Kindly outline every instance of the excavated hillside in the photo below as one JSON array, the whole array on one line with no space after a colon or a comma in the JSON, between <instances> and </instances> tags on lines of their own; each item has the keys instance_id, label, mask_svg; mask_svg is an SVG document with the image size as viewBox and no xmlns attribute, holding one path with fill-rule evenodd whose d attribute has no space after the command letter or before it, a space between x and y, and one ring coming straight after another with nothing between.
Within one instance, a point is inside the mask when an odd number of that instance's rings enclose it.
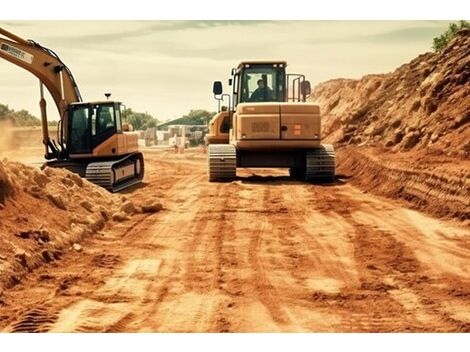
<instances>
[{"instance_id":1,"label":"excavated hillside","mask_svg":"<svg viewBox=\"0 0 470 352\"><path fill-rule=\"evenodd\" d=\"M470 219L470 30L461 30L443 51L436 53L426 53L401 66L391 73L364 76L360 79L337 79L324 82L316 86L310 99L320 104L323 116L323 136L326 142L333 143L339 150L339 172L351 177L351 182L369 191L395 198L400 198L421 209L427 210L435 215L456 217L462 219Z\"/></svg>"}]
</instances>

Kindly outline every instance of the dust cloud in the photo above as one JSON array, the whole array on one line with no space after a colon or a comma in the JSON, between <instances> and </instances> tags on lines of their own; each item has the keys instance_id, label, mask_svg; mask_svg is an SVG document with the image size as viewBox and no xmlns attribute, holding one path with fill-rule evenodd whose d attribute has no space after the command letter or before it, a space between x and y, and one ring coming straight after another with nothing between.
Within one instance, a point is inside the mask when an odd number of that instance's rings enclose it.
<instances>
[{"instance_id":1,"label":"dust cloud","mask_svg":"<svg viewBox=\"0 0 470 352\"><path fill-rule=\"evenodd\" d=\"M0 157L4 156L3 154L4 152L13 150L18 149L18 145L15 142L13 126L11 122L12 121L6 120L8 121L0 121Z\"/></svg>"}]
</instances>

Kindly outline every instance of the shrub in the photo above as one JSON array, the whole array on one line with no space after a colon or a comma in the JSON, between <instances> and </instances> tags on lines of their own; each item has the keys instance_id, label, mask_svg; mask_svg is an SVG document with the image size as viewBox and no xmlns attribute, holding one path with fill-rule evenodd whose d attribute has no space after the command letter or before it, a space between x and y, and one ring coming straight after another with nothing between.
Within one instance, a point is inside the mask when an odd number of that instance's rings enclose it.
<instances>
[{"instance_id":1,"label":"shrub","mask_svg":"<svg viewBox=\"0 0 470 352\"><path fill-rule=\"evenodd\" d=\"M466 29L470 29L470 23L464 20L462 20L457 23L453 23L449 24L449 26L446 32L439 36L434 38L432 48L437 52L443 50L447 45L455 36L459 30L466 28Z\"/></svg>"}]
</instances>

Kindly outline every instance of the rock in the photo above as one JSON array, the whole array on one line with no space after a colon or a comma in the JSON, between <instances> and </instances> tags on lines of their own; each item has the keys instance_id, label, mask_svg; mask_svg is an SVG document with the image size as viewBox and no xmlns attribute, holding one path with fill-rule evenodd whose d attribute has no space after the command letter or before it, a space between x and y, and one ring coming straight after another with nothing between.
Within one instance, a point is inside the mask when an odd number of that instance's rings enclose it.
<instances>
[{"instance_id":1,"label":"rock","mask_svg":"<svg viewBox=\"0 0 470 352\"><path fill-rule=\"evenodd\" d=\"M401 130L397 130L395 133L395 134L393 138L393 144L397 144L401 142L403 138L404 134Z\"/></svg>"},{"instance_id":2,"label":"rock","mask_svg":"<svg viewBox=\"0 0 470 352\"><path fill-rule=\"evenodd\" d=\"M401 122L401 119L397 119L391 122L391 127L396 128L398 128L401 124L402 120Z\"/></svg>"},{"instance_id":3,"label":"rock","mask_svg":"<svg viewBox=\"0 0 470 352\"><path fill-rule=\"evenodd\" d=\"M414 112L418 111L421 105L421 103L419 99L418 99L414 101L410 109L410 112Z\"/></svg>"},{"instance_id":4,"label":"rock","mask_svg":"<svg viewBox=\"0 0 470 352\"><path fill-rule=\"evenodd\" d=\"M341 143L346 143L350 141L352 137L353 133L354 132L346 132L343 128L340 132L340 136L338 138L338 142Z\"/></svg>"},{"instance_id":5,"label":"rock","mask_svg":"<svg viewBox=\"0 0 470 352\"><path fill-rule=\"evenodd\" d=\"M70 219L69 220L69 224L75 224L90 225L90 222L89 217L88 217L84 215L71 215Z\"/></svg>"},{"instance_id":6,"label":"rock","mask_svg":"<svg viewBox=\"0 0 470 352\"><path fill-rule=\"evenodd\" d=\"M103 229L105 226L105 222L102 217L98 217L100 218L95 219L97 218L93 219L90 223L92 224L90 226L92 231L95 232L96 232Z\"/></svg>"},{"instance_id":7,"label":"rock","mask_svg":"<svg viewBox=\"0 0 470 352\"><path fill-rule=\"evenodd\" d=\"M129 201L127 201L121 206L120 211L130 215L134 214L136 211L136 209L133 203Z\"/></svg>"},{"instance_id":8,"label":"rock","mask_svg":"<svg viewBox=\"0 0 470 352\"><path fill-rule=\"evenodd\" d=\"M462 146L462 150L466 152L470 152L470 141L468 142Z\"/></svg>"},{"instance_id":9,"label":"rock","mask_svg":"<svg viewBox=\"0 0 470 352\"><path fill-rule=\"evenodd\" d=\"M108 221L110 217L110 212L103 207L101 206L99 209L99 211L102 217L105 221Z\"/></svg>"},{"instance_id":10,"label":"rock","mask_svg":"<svg viewBox=\"0 0 470 352\"><path fill-rule=\"evenodd\" d=\"M54 175L54 174L56 170L52 169L54 168L49 167L45 167L43 170L44 173L49 177L55 176Z\"/></svg>"},{"instance_id":11,"label":"rock","mask_svg":"<svg viewBox=\"0 0 470 352\"><path fill-rule=\"evenodd\" d=\"M79 175L72 173L67 175L67 178L71 179L79 188L83 187L83 180Z\"/></svg>"},{"instance_id":12,"label":"rock","mask_svg":"<svg viewBox=\"0 0 470 352\"><path fill-rule=\"evenodd\" d=\"M36 185L32 185L27 191L33 196L37 198L40 198L43 193L42 188Z\"/></svg>"},{"instance_id":13,"label":"rock","mask_svg":"<svg viewBox=\"0 0 470 352\"><path fill-rule=\"evenodd\" d=\"M114 213L112 216L113 221L120 222L127 221L129 219L126 215L125 213L121 212L116 212L118 213Z\"/></svg>"},{"instance_id":14,"label":"rock","mask_svg":"<svg viewBox=\"0 0 470 352\"><path fill-rule=\"evenodd\" d=\"M437 105L433 100L429 99L426 103L425 108L428 115L432 114L437 108Z\"/></svg>"},{"instance_id":15,"label":"rock","mask_svg":"<svg viewBox=\"0 0 470 352\"><path fill-rule=\"evenodd\" d=\"M60 195L56 195L52 194L48 193L50 194L47 194L47 198L48 198L50 202L58 208L64 210L66 210L66 207L63 199Z\"/></svg>"},{"instance_id":16,"label":"rock","mask_svg":"<svg viewBox=\"0 0 470 352\"><path fill-rule=\"evenodd\" d=\"M50 181L48 177L43 173L42 172L38 172L34 174L33 179L37 186L41 187L41 188L47 185Z\"/></svg>"},{"instance_id":17,"label":"rock","mask_svg":"<svg viewBox=\"0 0 470 352\"><path fill-rule=\"evenodd\" d=\"M80 202L80 206L87 210L87 211L92 212L93 210L93 206L89 201L85 200L84 200Z\"/></svg>"},{"instance_id":18,"label":"rock","mask_svg":"<svg viewBox=\"0 0 470 352\"><path fill-rule=\"evenodd\" d=\"M44 242L49 242L51 238L51 235L49 231L45 229L39 229L41 230L37 231L38 237L38 239Z\"/></svg>"},{"instance_id":19,"label":"rock","mask_svg":"<svg viewBox=\"0 0 470 352\"><path fill-rule=\"evenodd\" d=\"M366 135L372 135L375 128L375 126L373 125L368 126L366 129L365 129L363 133Z\"/></svg>"},{"instance_id":20,"label":"rock","mask_svg":"<svg viewBox=\"0 0 470 352\"><path fill-rule=\"evenodd\" d=\"M355 136L357 137L353 137L351 140L352 143L355 144L360 144L362 142L362 138L359 136Z\"/></svg>"},{"instance_id":21,"label":"rock","mask_svg":"<svg viewBox=\"0 0 470 352\"><path fill-rule=\"evenodd\" d=\"M54 260L54 256L53 253L48 250L44 250L41 254L42 254L43 260L47 263L48 263Z\"/></svg>"},{"instance_id":22,"label":"rock","mask_svg":"<svg viewBox=\"0 0 470 352\"><path fill-rule=\"evenodd\" d=\"M20 231L14 235L16 236L23 239L29 239L31 235L34 232L30 230L25 230L27 231Z\"/></svg>"},{"instance_id":23,"label":"rock","mask_svg":"<svg viewBox=\"0 0 470 352\"><path fill-rule=\"evenodd\" d=\"M403 139L402 143L402 147L405 149L410 149L414 147L419 141L421 136L419 132L415 131L407 134Z\"/></svg>"},{"instance_id":24,"label":"rock","mask_svg":"<svg viewBox=\"0 0 470 352\"><path fill-rule=\"evenodd\" d=\"M28 266L27 259L29 256L24 250L18 249L17 249L14 256L19 261L22 266L26 267Z\"/></svg>"},{"instance_id":25,"label":"rock","mask_svg":"<svg viewBox=\"0 0 470 352\"><path fill-rule=\"evenodd\" d=\"M438 139L440 135L438 132L434 132L434 134L433 132L430 138L430 141L433 143L435 143Z\"/></svg>"},{"instance_id":26,"label":"rock","mask_svg":"<svg viewBox=\"0 0 470 352\"><path fill-rule=\"evenodd\" d=\"M145 213L154 213L159 211L163 209L163 207L161 203L154 201L153 202L149 202L143 205L142 206L142 211Z\"/></svg>"},{"instance_id":27,"label":"rock","mask_svg":"<svg viewBox=\"0 0 470 352\"><path fill-rule=\"evenodd\" d=\"M61 180L63 184L69 188L73 187L76 184L68 177L66 177Z\"/></svg>"},{"instance_id":28,"label":"rock","mask_svg":"<svg viewBox=\"0 0 470 352\"><path fill-rule=\"evenodd\" d=\"M77 243L74 243L72 246L73 250L78 251L76 252L81 252L83 249L81 245Z\"/></svg>"},{"instance_id":29,"label":"rock","mask_svg":"<svg viewBox=\"0 0 470 352\"><path fill-rule=\"evenodd\" d=\"M393 140L387 140L385 144L385 147L390 147L394 145L394 144Z\"/></svg>"}]
</instances>

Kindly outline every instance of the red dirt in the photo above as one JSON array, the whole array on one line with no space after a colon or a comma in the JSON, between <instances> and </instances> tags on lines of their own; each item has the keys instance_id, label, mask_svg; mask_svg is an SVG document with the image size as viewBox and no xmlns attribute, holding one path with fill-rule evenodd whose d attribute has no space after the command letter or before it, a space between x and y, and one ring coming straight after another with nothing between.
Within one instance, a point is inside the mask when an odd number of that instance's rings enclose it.
<instances>
[{"instance_id":1,"label":"red dirt","mask_svg":"<svg viewBox=\"0 0 470 352\"><path fill-rule=\"evenodd\" d=\"M427 212L437 217L459 219L463 221L470 221L470 160L460 160L456 162L454 158L429 153L429 149L420 151L397 153L390 153L384 148L359 147L351 145L340 149L337 155L337 172L346 177L349 183L353 184L363 190L390 198L404 200L408 206Z\"/></svg>"},{"instance_id":2,"label":"red dirt","mask_svg":"<svg viewBox=\"0 0 470 352\"><path fill-rule=\"evenodd\" d=\"M408 206L428 212L436 217L456 218L467 222L470 218L470 30L462 30L441 53L425 53L391 73L365 76L360 80L338 79L318 84L310 98L322 106L324 141L335 145L338 152L338 172L351 178L347 181L366 191L396 199L404 200Z\"/></svg>"},{"instance_id":3,"label":"red dirt","mask_svg":"<svg viewBox=\"0 0 470 352\"><path fill-rule=\"evenodd\" d=\"M470 129L468 128L470 120L470 30L463 30L451 42L446 49L439 53L426 53L390 73L365 76L360 80L346 79L336 79L322 83L315 87L311 99L319 103L322 108L323 134L327 142L338 144L384 145L394 151L417 150L431 147L438 152L461 159L470 157Z\"/></svg>"},{"instance_id":4,"label":"red dirt","mask_svg":"<svg viewBox=\"0 0 470 352\"><path fill-rule=\"evenodd\" d=\"M17 162L2 161L0 165L0 257L0 289L12 287L31 271L43 265L60 259L65 249L91 235L97 235L109 225L111 219L127 220L131 216L143 210L120 195L114 195L65 170L47 168L43 171Z\"/></svg>"},{"instance_id":5,"label":"red dirt","mask_svg":"<svg viewBox=\"0 0 470 352\"><path fill-rule=\"evenodd\" d=\"M0 310L0 328L5 331L212 332L283 332L334 331L338 332L447 331L459 332L470 331L469 229L451 221L440 221L403 207L400 203L365 193L344 180L330 186L301 183L287 178L287 170L240 170L238 180L230 183L208 183L205 156L196 151L180 155L146 150L147 172L143 185L125 193L135 202L140 202L151 194L162 200L166 206L161 212L149 215L139 214L125 222L105 227L99 235L87 236L81 243L83 251L66 249L61 259L45 264L26 275L20 284L4 290Z\"/></svg>"}]
</instances>

